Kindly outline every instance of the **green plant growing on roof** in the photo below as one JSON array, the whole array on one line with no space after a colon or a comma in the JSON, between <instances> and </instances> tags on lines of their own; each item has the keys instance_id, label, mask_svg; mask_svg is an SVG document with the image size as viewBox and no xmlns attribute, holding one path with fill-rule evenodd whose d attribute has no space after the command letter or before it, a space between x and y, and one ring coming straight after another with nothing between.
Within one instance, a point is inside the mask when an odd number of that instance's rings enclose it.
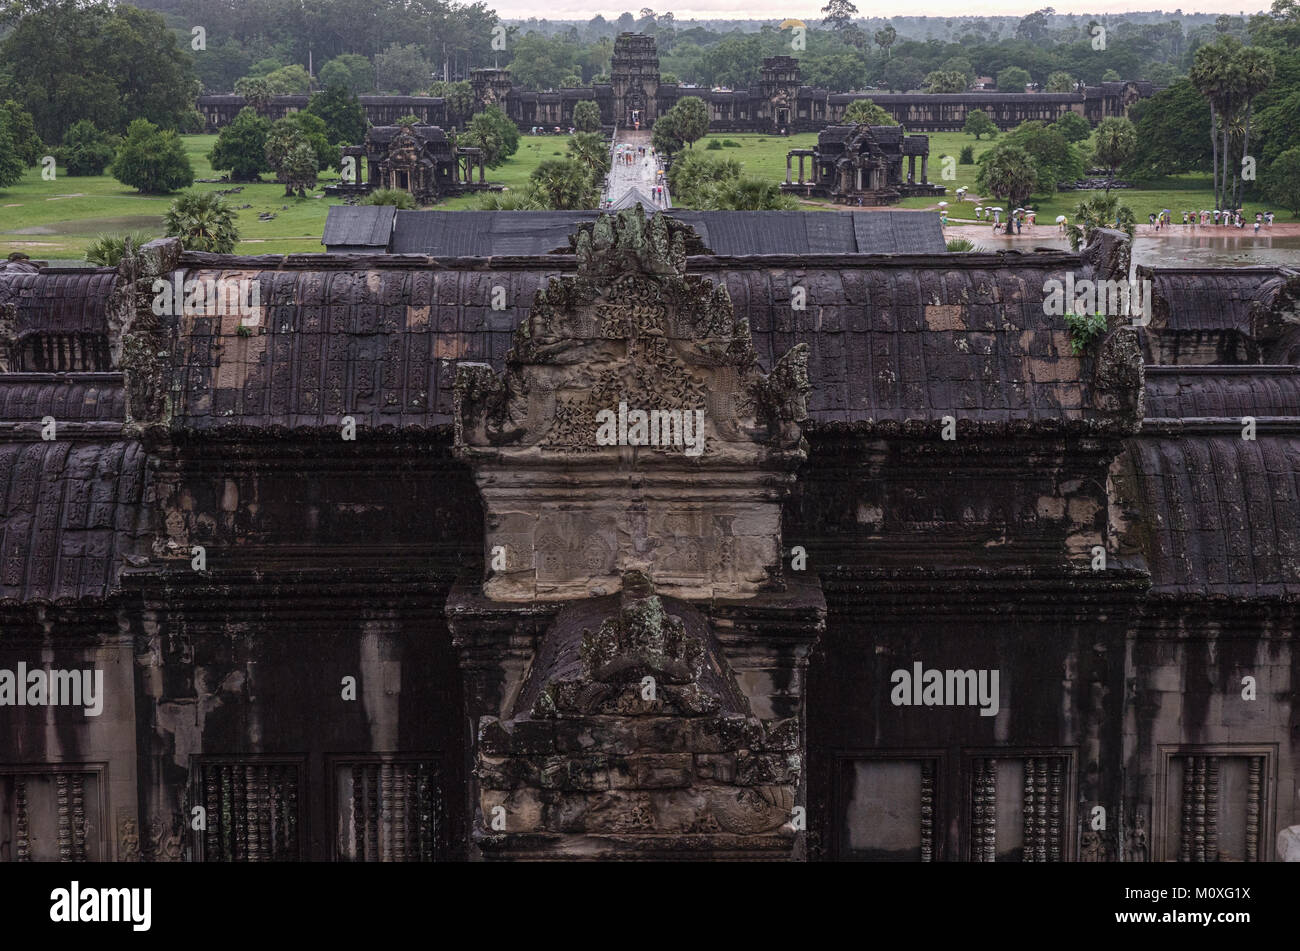
<instances>
[{"instance_id":1,"label":"green plant growing on roof","mask_svg":"<svg viewBox=\"0 0 1300 951\"><path fill-rule=\"evenodd\" d=\"M1104 314L1096 313L1091 315L1068 312L1063 316L1070 334L1072 354L1076 356L1080 355L1096 340L1104 333L1107 327L1107 320Z\"/></svg>"}]
</instances>

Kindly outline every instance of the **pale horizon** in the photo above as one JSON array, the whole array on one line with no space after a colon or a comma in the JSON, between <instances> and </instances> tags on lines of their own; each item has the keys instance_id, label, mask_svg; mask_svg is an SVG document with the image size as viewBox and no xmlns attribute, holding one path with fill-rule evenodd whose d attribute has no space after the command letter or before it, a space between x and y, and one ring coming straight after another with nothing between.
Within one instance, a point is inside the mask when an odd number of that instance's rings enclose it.
<instances>
[{"instance_id":1,"label":"pale horizon","mask_svg":"<svg viewBox=\"0 0 1300 951\"><path fill-rule=\"evenodd\" d=\"M1047 0L1041 3L1001 2L981 3L978 10L972 10L967 3L956 0L937 0L927 5L925 13L915 12L882 11L858 3L858 18L909 16L973 18L995 16L1022 16L1051 5L1057 14L1073 15L1096 14L1116 15L1134 13L1164 12L1172 15L1176 9L1184 14L1216 14L1247 15L1267 11L1269 5L1244 10L1238 3L1176 3L1169 8L1135 6L1132 2L1116 3L1093 2L1065 5ZM672 12L677 21L689 20L726 19L750 20L795 18L815 26L821 19L820 10L824 3L807 5L806 9L790 10L804 5L774 2L757 3L752 0L717 0L700 6L682 7L671 5L657 12ZM589 20L598 14L613 22L625 11L635 16L647 4L644 0L633 8L604 9L590 4L561 2L547 5L544 14L539 14L536 5L515 0L488 4L504 19Z\"/></svg>"}]
</instances>

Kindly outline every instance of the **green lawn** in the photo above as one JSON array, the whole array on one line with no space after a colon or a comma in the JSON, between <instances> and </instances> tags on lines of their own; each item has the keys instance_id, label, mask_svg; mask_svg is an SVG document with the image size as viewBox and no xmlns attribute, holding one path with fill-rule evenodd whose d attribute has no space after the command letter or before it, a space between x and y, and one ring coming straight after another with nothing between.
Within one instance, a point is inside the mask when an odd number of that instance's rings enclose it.
<instances>
[{"instance_id":1,"label":"green lawn","mask_svg":"<svg viewBox=\"0 0 1300 951\"><path fill-rule=\"evenodd\" d=\"M162 233L162 216L174 196L143 196L107 176L68 178L61 169L55 181L42 181L39 168L30 168L20 183L0 193L0 257L18 250L39 259L84 260L84 249L100 234L140 231L159 237ZM228 198L237 208L241 253L317 252L331 200L324 197L286 198L280 185L264 182L248 185ZM738 159L748 175L779 183L785 176L785 155L789 149L814 147L815 133L783 136L732 133L709 136L695 144L694 150L706 149L709 139L732 140L741 146L707 152L712 156ZM1191 174L1167 178L1143 188L1117 192L1144 224L1148 214L1169 207L1180 224L1182 211L1211 207L1210 176ZM567 143L564 136L522 136L519 151L497 169L488 169L488 181L521 188L540 162L563 155ZM975 192L975 165L955 165L955 180L943 179L943 154L958 156L963 145L974 144L977 158L998 140L977 141L963 133L931 133L930 180L948 186L950 195L963 184ZM1042 223L1050 223L1058 213L1069 215L1087 192L1066 192L1032 202ZM197 178L216 178L205 157L217 137L210 135L191 135L182 137ZM478 197L471 195L440 202L436 208L454 210L476 207ZM953 218L974 218L974 203L960 204L949 198ZM934 208L935 199L904 199L901 208ZM206 191L231 188L224 184L198 183L193 188ZM1247 214L1268 210L1264 204L1248 203ZM823 203L802 203L804 210L827 210ZM321 178L321 187L338 179L331 171ZM259 221L262 211L275 214L273 221Z\"/></svg>"},{"instance_id":2,"label":"green lawn","mask_svg":"<svg viewBox=\"0 0 1300 951\"><path fill-rule=\"evenodd\" d=\"M0 192L0 256L18 250L40 259L84 260L84 248L100 234L142 231L156 237L163 234L162 217L174 196L144 196L121 184L110 176L68 177L60 167L55 181L42 180L39 168L30 168L19 184ZM244 184L242 192L228 196L234 206L251 205L237 211L241 241L238 250L244 253L321 251L321 235L329 201L323 198L285 198L283 186L272 183ZM215 140L215 135L189 135L182 138L197 178L218 178L205 157ZM194 190L209 191L239 186L195 183ZM10 232L36 227L53 233L15 234ZM264 222L256 217L263 212L274 213L277 218ZM332 171L321 180L322 186L338 179Z\"/></svg>"},{"instance_id":3,"label":"green lawn","mask_svg":"<svg viewBox=\"0 0 1300 951\"><path fill-rule=\"evenodd\" d=\"M1143 183L1143 188L1115 190L1120 200L1134 211L1139 223L1147 224L1147 215L1168 208L1174 214L1176 224L1181 224L1181 212L1213 208L1212 176L1204 173L1191 173ZM930 181L947 186L949 196L954 194L957 187L966 186L973 195L979 193L975 180L978 165L956 165L955 180L943 179L942 155L948 154L959 158L962 146L973 145L976 160L998 141L984 138L977 142L966 133L930 133ZM1029 204L1037 210L1040 224L1053 222L1058 213L1072 217L1077 204L1094 192L1058 192L1052 196L1031 198ZM951 217L974 219L974 202L960 204L948 197ZM936 198L903 199L899 208L935 208ZM1278 209L1265 203L1245 202L1246 215L1252 220L1256 212ZM1084 149L1091 153L1091 143L1084 143Z\"/></svg>"},{"instance_id":4,"label":"green lawn","mask_svg":"<svg viewBox=\"0 0 1300 951\"><path fill-rule=\"evenodd\" d=\"M784 181L786 153L793 149L810 149L816 146L817 137L816 133L802 133L788 136L728 133L707 136L694 144L693 151L707 150L709 140L731 141L739 144L739 148L731 147L705 152L710 157L736 160L742 164L744 174L767 181ZM792 164L792 181L797 175L797 164ZM810 162L805 158L805 172L809 170Z\"/></svg>"}]
</instances>

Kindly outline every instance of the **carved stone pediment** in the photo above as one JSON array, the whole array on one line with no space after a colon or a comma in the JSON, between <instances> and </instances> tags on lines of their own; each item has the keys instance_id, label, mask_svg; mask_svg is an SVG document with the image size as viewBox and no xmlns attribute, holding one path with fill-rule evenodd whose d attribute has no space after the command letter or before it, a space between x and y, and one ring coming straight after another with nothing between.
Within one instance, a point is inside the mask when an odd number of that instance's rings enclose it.
<instances>
[{"instance_id":1,"label":"carved stone pediment","mask_svg":"<svg viewBox=\"0 0 1300 951\"><path fill-rule=\"evenodd\" d=\"M579 857L655 854L668 835L689 835L689 853L788 855L795 838L791 820L803 765L798 718L763 720L755 716L706 617L689 605L660 598L645 575L633 571L625 581L622 597L577 602L562 609L545 635L511 717L479 720L474 774L479 786L479 814L488 817L503 810L509 817L504 829L483 829L478 842L485 853Z\"/></svg>"},{"instance_id":2,"label":"carved stone pediment","mask_svg":"<svg viewBox=\"0 0 1300 951\"><path fill-rule=\"evenodd\" d=\"M621 401L633 409L672 411L704 410L710 452L804 452L800 423L806 416L806 345L795 346L766 377L760 370L747 321L736 316L726 288L685 273L686 254L699 239L689 227L658 214L648 221L639 207L583 226L571 241L579 264L577 276L553 280L536 295L529 314L516 331L504 378L499 378L484 364L462 364L456 383L457 443L470 458L501 449L587 454L599 450L597 412L617 410Z\"/></svg>"},{"instance_id":3,"label":"carved stone pediment","mask_svg":"<svg viewBox=\"0 0 1300 951\"><path fill-rule=\"evenodd\" d=\"M578 263L577 274L549 281L517 329L503 377L484 364L460 364L456 381L456 441L458 452L474 467L487 506L489 562L494 547L507 564L484 587L489 596L517 600L613 594L625 569L647 570L673 596L741 595L757 591L777 569L780 498L806 450L801 425L806 418L807 348L796 345L766 375L761 371L747 322L736 315L725 287L686 273L687 252L703 247L692 229L660 214L648 220L639 206L582 226L570 240Z\"/></svg>"}]
</instances>

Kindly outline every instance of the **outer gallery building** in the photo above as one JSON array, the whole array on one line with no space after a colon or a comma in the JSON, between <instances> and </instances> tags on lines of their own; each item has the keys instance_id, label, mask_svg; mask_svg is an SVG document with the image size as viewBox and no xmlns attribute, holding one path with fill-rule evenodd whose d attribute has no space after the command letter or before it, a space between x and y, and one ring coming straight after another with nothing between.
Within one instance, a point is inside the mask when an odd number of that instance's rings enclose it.
<instances>
[{"instance_id":1,"label":"outer gallery building","mask_svg":"<svg viewBox=\"0 0 1300 951\"><path fill-rule=\"evenodd\" d=\"M1106 82L1067 93L1028 93L1023 90L981 91L946 94L832 91L803 84L798 59L789 55L764 58L758 84L748 89L713 89L663 82L654 36L624 32L615 39L608 83L551 90L528 89L515 85L507 68L472 69L473 113L496 104L525 131L536 126L570 128L576 103L595 100L607 128L649 127L684 96L700 97L709 109L711 132L811 132L840 122L851 102L868 97L913 132L961 130L970 111L982 109L1001 130L1011 129L1025 120L1053 121L1070 111L1094 124L1109 116L1125 116L1132 104L1156 91L1149 81ZM449 102L441 97L372 95L359 97L369 123L379 126L392 125L398 118L413 114L426 123L446 128L461 127L471 116L457 114ZM247 102L242 95L212 94L200 96L195 104L212 132L231 122ZM274 96L264 111L275 120L307 106L308 95Z\"/></svg>"},{"instance_id":2,"label":"outer gallery building","mask_svg":"<svg viewBox=\"0 0 1300 951\"><path fill-rule=\"evenodd\" d=\"M128 254L117 269L50 269L19 260L0 268L0 859L15 861L410 861L552 857L938 861L1272 861L1298 830L1297 597L1300 591L1300 273L1282 268L1154 269L1149 321L1115 315L1095 338L1077 336L1048 298L1061 281L1125 281L1130 258L1121 235L1101 231L1083 253L720 252L685 222L636 210L574 220L568 246L547 253L204 255L162 239Z\"/></svg>"}]
</instances>

